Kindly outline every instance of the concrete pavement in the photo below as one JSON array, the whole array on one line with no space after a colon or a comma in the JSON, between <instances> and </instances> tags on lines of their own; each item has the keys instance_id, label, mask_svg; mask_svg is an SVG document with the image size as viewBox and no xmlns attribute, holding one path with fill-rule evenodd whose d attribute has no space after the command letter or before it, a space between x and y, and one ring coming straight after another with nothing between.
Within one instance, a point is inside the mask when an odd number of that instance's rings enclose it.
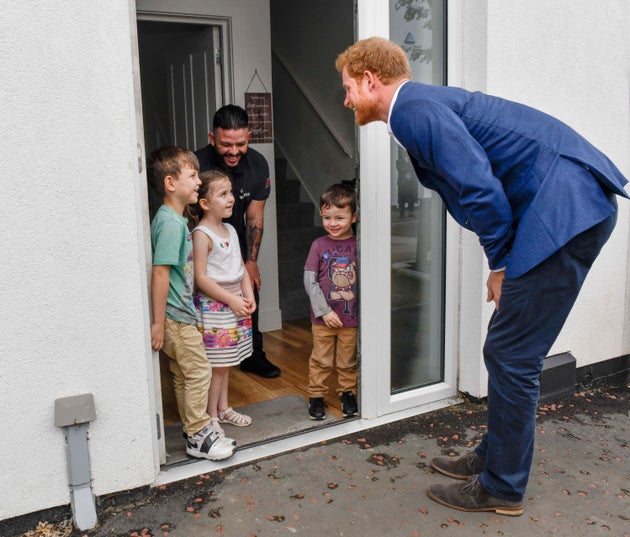
<instances>
[{"instance_id":1,"label":"concrete pavement","mask_svg":"<svg viewBox=\"0 0 630 537\"><path fill-rule=\"evenodd\" d=\"M144 491L132 504L112 506L100 514L100 527L89 532L73 532L73 536L119 537L128 536L179 537L300 535L307 537L434 536L438 535L539 536L605 535L611 537L630 537L630 391L629 386L591 393L583 392L565 403L540 406L534 459L522 517L508 517L485 513L466 513L440 506L425 496L428 484L452 481L430 469L430 458L439 454L463 454L478 442L485 428L485 404L471 402L425 414L243 466Z\"/></svg>"}]
</instances>

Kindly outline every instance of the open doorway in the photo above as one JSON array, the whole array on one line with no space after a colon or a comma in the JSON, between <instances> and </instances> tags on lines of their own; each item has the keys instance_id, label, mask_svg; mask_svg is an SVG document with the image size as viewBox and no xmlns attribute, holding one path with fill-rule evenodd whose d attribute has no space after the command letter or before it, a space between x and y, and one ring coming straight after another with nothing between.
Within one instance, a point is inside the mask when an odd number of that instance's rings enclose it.
<instances>
[{"instance_id":1,"label":"open doorway","mask_svg":"<svg viewBox=\"0 0 630 537\"><path fill-rule=\"evenodd\" d=\"M229 20L202 18L179 20L175 17L143 15L138 17L138 36L145 145L147 154L161 145L179 145L195 150L207 144L207 136L215 110L224 104L236 102L232 90L230 57ZM334 375L329 378L329 394L326 398L328 418L324 421L309 420L307 409L308 362L312 343L307 309L305 314L284 320L282 329L269 331L264 334L266 352L272 362L282 369L281 377L264 379L233 368L230 375L230 405L253 417L252 426L242 428L230 427L228 436L236 439L239 448L248 447L282 436L296 434L342 420ZM161 395L167 465L180 464L190 461L184 452L179 418L172 389L167 356L161 355L160 360ZM161 203L150 193L151 216ZM295 269L301 275L304 258ZM280 293L286 291L281 285Z\"/></svg>"}]
</instances>

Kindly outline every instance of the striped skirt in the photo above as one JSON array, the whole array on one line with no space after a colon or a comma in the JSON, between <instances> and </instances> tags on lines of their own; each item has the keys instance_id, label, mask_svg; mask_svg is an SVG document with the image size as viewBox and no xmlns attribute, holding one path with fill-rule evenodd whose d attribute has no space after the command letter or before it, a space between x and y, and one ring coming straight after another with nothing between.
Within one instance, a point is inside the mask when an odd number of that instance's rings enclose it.
<instances>
[{"instance_id":1,"label":"striped skirt","mask_svg":"<svg viewBox=\"0 0 630 537\"><path fill-rule=\"evenodd\" d=\"M212 299L199 292L194 295L194 301L198 314L198 328L202 334L207 357L212 367L226 367L238 365L252 354L253 350L252 341L252 324L251 317L238 318L227 304ZM240 294L240 286L235 288L225 288L228 290Z\"/></svg>"}]
</instances>

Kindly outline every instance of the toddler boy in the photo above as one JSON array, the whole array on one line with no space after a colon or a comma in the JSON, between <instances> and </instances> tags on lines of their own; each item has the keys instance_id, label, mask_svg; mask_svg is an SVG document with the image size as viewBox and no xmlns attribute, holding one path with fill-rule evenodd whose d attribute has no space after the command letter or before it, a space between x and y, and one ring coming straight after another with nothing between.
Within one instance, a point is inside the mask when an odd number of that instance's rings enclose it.
<instances>
[{"instance_id":1,"label":"toddler boy","mask_svg":"<svg viewBox=\"0 0 630 537\"><path fill-rule=\"evenodd\" d=\"M325 382L336 365L342 413L345 418L358 414L356 394L357 386L357 359L356 355L357 341L357 257L356 240L351 226L356 220L356 196L353 189L343 184L333 184L320 197L320 213L326 235L315 240L312 245L304 269L304 283L310 302L313 342L313 349L309 361L309 384L307 390L309 397L309 417L314 420L322 420L326 418L324 398L328 390Z\"/></svg>"}]
</instances>

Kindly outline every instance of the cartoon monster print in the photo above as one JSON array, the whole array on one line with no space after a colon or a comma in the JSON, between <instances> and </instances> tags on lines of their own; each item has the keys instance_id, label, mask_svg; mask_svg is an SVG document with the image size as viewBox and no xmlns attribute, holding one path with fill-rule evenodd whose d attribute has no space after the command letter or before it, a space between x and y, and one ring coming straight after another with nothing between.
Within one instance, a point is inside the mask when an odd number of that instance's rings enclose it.
<instances>
[{"instance_id":1,"label":"cartoon monster print","mask_svg":"<svg viewBox=\"0 0 630 537\"><path fill-rule=\"evenodd\" d=\"M334 256L329 259L328 268L328 275L332 283L329 295L330 300L344 301L344 314L350 314L349 302L355 298L354 285L356 282L356 263L346 256Z\"/></svg>"}]
</instances>

